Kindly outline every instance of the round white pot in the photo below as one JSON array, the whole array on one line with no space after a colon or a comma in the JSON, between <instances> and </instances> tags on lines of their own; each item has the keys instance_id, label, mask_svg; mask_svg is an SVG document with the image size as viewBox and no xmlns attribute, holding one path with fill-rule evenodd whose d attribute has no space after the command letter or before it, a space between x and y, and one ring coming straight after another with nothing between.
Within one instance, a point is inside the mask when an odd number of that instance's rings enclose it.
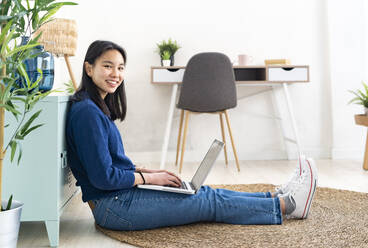
<instances>
[{"instance_id":1,"label":"round white pot","mask_svg":"<svg viewBox=\"0 0 368 248\"><path fill-rule=\"evenodd\" d=\"M21 213L23 205L24 204L13 200L12 203L11 209L6 211L1 211L0 214L0 247L3 248L16 248L17 244L19 230ZM3 208L7 206L7 201L3 200L2 203Z\"/></svg>"},{"instance_id":2,"label":"round white pot","mask_svg":"<svg viewBox=\"0 0 368 248\"><path fill-rule=\"evenodd\" d=\"M162 60L163 66L170 66L170 62L172 61L168 60Z\"/></svg>"}]
</instances>

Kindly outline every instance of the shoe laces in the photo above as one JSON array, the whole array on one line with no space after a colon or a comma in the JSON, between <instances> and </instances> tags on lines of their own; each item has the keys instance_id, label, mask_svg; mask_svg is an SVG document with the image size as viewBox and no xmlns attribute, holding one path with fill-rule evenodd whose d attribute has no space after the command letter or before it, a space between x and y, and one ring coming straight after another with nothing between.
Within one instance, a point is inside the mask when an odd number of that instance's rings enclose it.
<instances>
[{"instance_id":1,"label":"shoe laces","mask_svg":"<svg viewBox=\"0 0 368 248\"><path fill-rule=\"evenodd\" d=\"M306 172L307 171L303 170L301 175L299 176L297 180L292 183L292 188L291 186L290 193L292 197L293 195L293 198L298 191L306 177Z\"/></svg>"},{"instance_id":2,"label":"shoe laces","mask_svg":"<svg viewBox=\"0 0 368 248\"><path fill-rule=\"evenodd\" d=\"M300 175L300 164L299 166L295 167L292 174L291 175L287 182L276 188L277 190L282 189L288 186L288 185L292 187L293 187L296 182L295 182L294 178L298 178Z\"/></svg>"}]
</instances>

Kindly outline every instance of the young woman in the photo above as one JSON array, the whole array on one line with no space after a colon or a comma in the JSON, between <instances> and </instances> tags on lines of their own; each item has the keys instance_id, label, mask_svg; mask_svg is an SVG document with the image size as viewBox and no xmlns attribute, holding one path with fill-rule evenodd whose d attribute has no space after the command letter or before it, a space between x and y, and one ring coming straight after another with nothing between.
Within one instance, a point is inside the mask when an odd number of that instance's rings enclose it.
<instances>
[{"instance_id":1,"label":"young woman","mask_svg":"<svg viewBox=\"0 0 368 248\"><path fill-rule=\"evenodd\" d=\"M141 189L134 186L141 184L170 185L176 187L181 186L181 179L173 173L165 170L154 170L142 168L137 168L125 154L121 136L114 122L116 120L124 121L127 107L124 84L124 72L127 60L126 53L123 48L111 42L98 40L92 43L87 51L83 66L82 82L80 87L71 99L71 105L68 115L66 129L69 165L82 191L82 198L84 202L88 202L92 210L96 223L103 227L118 230L141 230L169 226L180 225L203 221L237 224L281 224L284 216L302 219L307 218L317 183L317 175L315 166L312 160L301 158L289 182L279 188L276 192L254 193L237 192L224 189L213 189L205 185L194 195L189 195Z\"/></svg>"}]
</instances>

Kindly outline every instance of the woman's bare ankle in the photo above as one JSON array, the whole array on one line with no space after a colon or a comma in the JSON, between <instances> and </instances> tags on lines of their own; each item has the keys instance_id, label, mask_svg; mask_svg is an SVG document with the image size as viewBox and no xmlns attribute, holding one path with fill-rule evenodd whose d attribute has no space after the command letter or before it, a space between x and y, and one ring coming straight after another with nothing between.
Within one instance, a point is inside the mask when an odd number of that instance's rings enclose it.
<instances>
[{"instance_id":1,"label":"woman's bare ankle","mask_svg":"<svg viewBox=\"0 0 368 248\"><path fill-rule=\"evenodd\" d=\"M279 197L280 205L281 212L284 216L285 212L285 203L284 199L280 198Z\"/></svg>"}]
</instances>

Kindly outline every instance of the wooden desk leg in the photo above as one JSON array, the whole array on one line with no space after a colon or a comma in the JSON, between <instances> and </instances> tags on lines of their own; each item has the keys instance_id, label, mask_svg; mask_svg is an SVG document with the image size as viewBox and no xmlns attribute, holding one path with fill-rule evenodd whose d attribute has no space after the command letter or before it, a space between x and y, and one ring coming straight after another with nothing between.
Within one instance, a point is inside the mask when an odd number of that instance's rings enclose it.
<instances>
[{"instance_id":1,"label":"wooden desk leg","mask_svg":"<svg viewBox=\"0 0 368 248\"><path fill-rule=\"evenodd\" d=\"M178 84L174 84L172 90L170 103L167 120L166 128L165 132L164 141L162 148L161 158L160 169L164 169L165 167L166 154L167 154L169 140L172 122L174 113L176 97L178 86Z\"/></svg>"},{"instance_id":2,"label":"wooden desk leg","mask_svg":"<svg viewBox=\"0 0 368 248\"><path fill-rule=\"evenodd\" d=\"M367 132L366 145L364 157L363 169L366 170L368 170L368 130Z\"/></svg>"}]
</instances>

